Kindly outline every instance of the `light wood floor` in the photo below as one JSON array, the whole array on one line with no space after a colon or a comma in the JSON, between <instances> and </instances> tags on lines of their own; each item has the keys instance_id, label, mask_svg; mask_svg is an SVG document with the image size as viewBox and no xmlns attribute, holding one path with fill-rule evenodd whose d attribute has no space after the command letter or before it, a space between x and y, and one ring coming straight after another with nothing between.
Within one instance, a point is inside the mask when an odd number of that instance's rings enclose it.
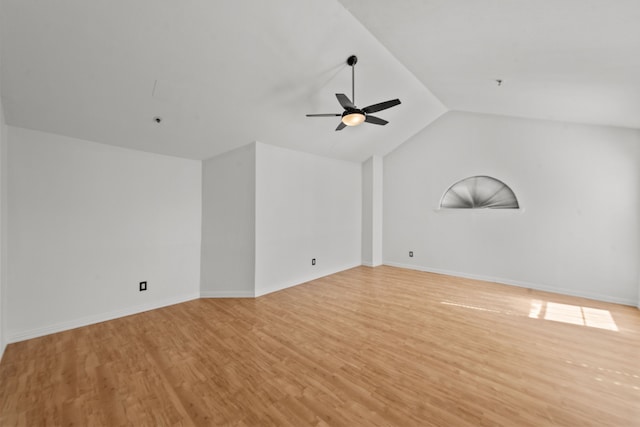
<instances>
[{"instance_id":1,"label":"light wood floor","mask_svg":"<svg viewBox=\"0 0 640 427\"><path fill-rule=\"evenodd\" d=\"M640 311L634 308L487 283L389 267L360 267L256 299L202 299L7 346L0 368L1 425L94 425L373 426L617 426L640 426Z\"/></svg>"}]
</instances>

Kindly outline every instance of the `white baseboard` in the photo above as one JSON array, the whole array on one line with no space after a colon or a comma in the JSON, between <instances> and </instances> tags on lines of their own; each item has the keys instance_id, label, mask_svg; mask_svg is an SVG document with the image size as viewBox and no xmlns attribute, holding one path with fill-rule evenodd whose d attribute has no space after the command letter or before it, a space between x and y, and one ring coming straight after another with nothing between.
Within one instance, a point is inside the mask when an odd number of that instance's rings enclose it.
<instances>
[{"instance_id":1,"label":"white baseboard","mask_svg":"<svg viewBox=\"0 0 640 427\"><path fill-rule=\"evenodd\" d=\"M371 267L375 267L383 265L383 263L379 263L377 264L366 262L362 262L361 264L362 266Z\"/></svg>"},{"instance_id":2,"label":"white baseboard","mask_svg":"<svg viewBox=\"0 0 640 427\"><path fill-rule=\"evenodd\" d=\"M30 330L8 333L4 343L0 343L0 360L1 360L7 344L21 341L85 326L172 305L200 298L254 298L314 280L320 277L314 277L302 282L283 285L273 287L257 295L250 291L203 291L198 294L190 294L166 299L123 309L86 317ZM384 265L414 270L491 282L580 297L601 301L633 306L639 306L638 301L613 297L538 284L495 277L464 273L453 271L386 261ZM358 266L352 265L326 275L330 275ZM365 263L361 264L370 267L376 267Z\"/></svg>"},{"instance_id":3,"label":"white baseboard","mask_svg":"<svg viewBox=\"0 0 640 427\"><path fill-rule=\"evenodd\" d=\"M321 273L317 275L310 276L299 278L295 280L284 283L280 283L266 287L256 292L255 296L258 297L282 290L299 285L328 276L360 266L362 264L348 264L330 270L326 270Z\"/></svg>"},{"instance_id":4,"label":"white baseboard","mask_svg":"<svg viewBox=\"0 0 640 427\"><path fill-rule=\"evenodd\" d=\"M541 291L585 298L600 301L633 306L637 306L638 302L630 299L611 297L611 296L579 291L523 281L480 275L459 272L433 268L393 262L385 262L386 265L414 270L465 278L490 282L532 289Z\"/></svg>"},{"instance_id":5,"label":"white baseboard","mask_svg":"<svg viewBox=\"0 0 640 427\"><path fill-rule=\"evenodd\" d=\"M24 331L9 333L7 343L13 343L51 334L81 327L135 314L193 300L199 298L199 294L188 294L148 303L109 312L88 316L82 318L47 326Z\"/></svg>"},{"instance_id":6,"label":"white baseboard","mask_svg":"<svg viewBox=\"0 0 640 427\"><path fill-rule=\"evenodd\" d=\"M254 298L255 296L253 291L239 291L232 290L228 291L200 291L200 298Z\"/></svg>"}]
</instances>

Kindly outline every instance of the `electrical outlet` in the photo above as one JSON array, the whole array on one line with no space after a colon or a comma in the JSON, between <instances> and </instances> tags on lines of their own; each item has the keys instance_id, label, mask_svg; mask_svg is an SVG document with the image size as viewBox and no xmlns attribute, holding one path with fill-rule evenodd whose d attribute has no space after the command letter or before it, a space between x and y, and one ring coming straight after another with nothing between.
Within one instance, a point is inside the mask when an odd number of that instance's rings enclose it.
<instances>
[{"instance_id":1,"label":"electrical outlet","mask_svg":"<svg viewBox=\"0 0 640 427\"><path fill-rule=\"evenodd\" d=\"M147 289L147 282L145 281L139 283L139 291L146 291Z\"/></svg>"},{"instance_id":2,"label":"electrical outlet","mask_svg":"<svg viewBox=\"0 0 640 427\"><path fill-rule=\"evenodd\" d=\"M314 257L311 262L311 264L315 266L316 264L316 260Z\"/></svg>"},{"instance_id":3,"label":"electrical outlet","mask_svg":"<svg viewBox=\"0 0 640 427\"><path fill-rule=\"evenodd\" d=\"M409 257L413 257L414 256L413 251L409 251Z\"/></svg>"}]
</instances>

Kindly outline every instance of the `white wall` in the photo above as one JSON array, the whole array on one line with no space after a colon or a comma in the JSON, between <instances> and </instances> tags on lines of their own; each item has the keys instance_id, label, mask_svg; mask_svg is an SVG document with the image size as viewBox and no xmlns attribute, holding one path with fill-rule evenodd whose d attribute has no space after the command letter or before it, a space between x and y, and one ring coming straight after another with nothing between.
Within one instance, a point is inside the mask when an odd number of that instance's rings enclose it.
<instances>
[{"instance_id":1,"label":"white wall","mask_svg":"<svg viewBox=\"0 0 640 427\"><path fill-rule=\"evenodd\" d=\"M640 170L640 132L627 129L576 125L466 113L448 113L384 158L384 263L388 264L485 279L634 305L638 303L639 264ZM474 175L490 175L507 183L515 191L523 211L436 211L443 192L456 181ZM408 250L414 250L415 258L408 258Z\"/></svg>"},{"instance_id":2,"label":"white wall","mask_svg":"<svg viewBox=\"0 0 640 427\"><path fill-rule=\"evenodd\" d=\"M362 163L362 219L361 252L362 264L368 266L373 266L373 178L373 157L371 157Z\"/></svg>"},{"instance_id":3,"label":"white wall","mask_svg":"<svg viewBox=\"0 0 640 427\"><path fill-rule=\"evenodd\" d=\"M6 305L5 291L7 272L7 177L8 173L7 150L7 128L5 123L4 112L1 98L0 101L0 360L1 360L7 343L6 338Z\"/></svg>"},{"instance_id":4,"label":"white wall","mask_svg":"<svg viewBox=\"0 0 640 427\"><path fill-rule=\"evenodd\" d=\"M362 264L369 266L378 266L382 264L382 246L383 188L383 160L381 156L374 155L362 164Z\"/></svg>"},{"instance_id":5,"label":"white wall","mask_svg":"<svg viewBox=\"0 0 640 427\"><path fill-rule=\"evenodd\" d=\"M201 211L201 162L140 152L9 126L9 266L7 294L2 296L9 301L6 326L9 340L16 341L195 298L199 295ZM148 281L148 290L140 293L137 286L140 281Z\"/></svg>"},{"instance_id":6,"label":"white wall","mask_svg":"<svg viewBox=\"0 0 640 427\"><path fill-rule=\"evenodd\" d=\"M356 266L361 264L361 190L361 164L330 159L263 144L256 143L256 236L255 293L260 295L298 284ZM311 258L316 258L317 265L311 266Z\"/></svg>"},{"instance_id":7,"label":"white wall","mask_svg":"<svg viewBox=\"0 0 640 427\"><path fill-rule=\"evenodd\" d=\"M206 297L254 297L255 265L255 211L256 181L255 164L256 149L255 144L251 144L207 160L203 162L202 209L202 251L201 274L201 296Z\"/></svg>"}]
</instances>

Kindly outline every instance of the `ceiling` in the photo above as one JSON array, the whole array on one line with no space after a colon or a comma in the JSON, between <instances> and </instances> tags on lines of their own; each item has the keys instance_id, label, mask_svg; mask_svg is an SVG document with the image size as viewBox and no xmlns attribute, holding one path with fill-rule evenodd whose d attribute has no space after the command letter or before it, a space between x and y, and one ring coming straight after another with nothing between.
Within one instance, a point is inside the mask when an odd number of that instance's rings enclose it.
<instances>
[{"instance_id":1,"label":"ceiling","mask_svg":"<svg viewBox=\"0 0 640 427\"><path fill-rule=\"evenodd\" d=\"M7 124L145 151L201 160L255 141L346 160L361 161L374 154L387 154L448 110L456 110L640 128L640 1L548 0L495 1L407 0L396 2L373 0L312 1L308 0L236 1L176 0L0 0L0 70L3 105ZM356 104L362 106L400 97L402 105L375 114L391 122L386 127L367 124L335 133L339 118L307 118L304 114L341 112L334 93L351 94L351 72L345 60L356 53ZM163 117L159 125L152 118Z\"/></svg>"},{"instance_id":2,"label":"ceiling","mask_svg":"<svg viewBox=\"0 0 640 427\"><path fill-rule=\"evenodd\" d=\"M344 4L386 48L440 99L449 109L524 117L635 128L640 128L640 2L636 0L603 1L599 0L456 0L406 0L401 2L358 0L341 0ZM503 80L499 87L495 80Z\"/></svg>"}]
</instances>

